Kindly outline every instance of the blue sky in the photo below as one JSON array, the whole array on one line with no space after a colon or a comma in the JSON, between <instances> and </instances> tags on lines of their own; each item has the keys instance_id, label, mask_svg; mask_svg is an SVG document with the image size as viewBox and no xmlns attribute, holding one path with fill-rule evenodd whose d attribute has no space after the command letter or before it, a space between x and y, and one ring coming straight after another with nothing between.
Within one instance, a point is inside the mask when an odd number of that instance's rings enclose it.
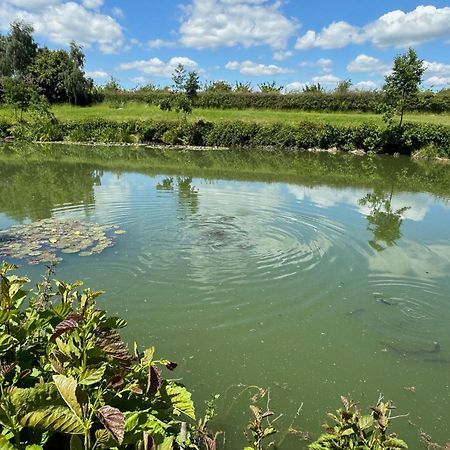
<instances>
[{"instance_id":1,"label":"blue sky","mask_svg":"<svg viewBox=\"0 0 450 450\"><path fill-rule=\"evenodd\" d=\"M0 29L5 32L10 21L19 18L34 24L38 42L51 48L65 46L72 39L83 45L87 58L86 70L100 85L113 76L126 88L147 84L170 85L170 75L177 63L181 62L190 70L197 70L203 80L249 81L254 87L264 81L273 81L289 90L301 89L302 85L319 82L330 90L342 79L350 79L358 89L378 88L391 67L393 57L412 45L426 62L425 86L440 89L450 86L450 2L435 0L431 3L408 0L339 0L317 0L308 2L300 0L66 0L0 0Z\"/></svg>"}]
</instances>

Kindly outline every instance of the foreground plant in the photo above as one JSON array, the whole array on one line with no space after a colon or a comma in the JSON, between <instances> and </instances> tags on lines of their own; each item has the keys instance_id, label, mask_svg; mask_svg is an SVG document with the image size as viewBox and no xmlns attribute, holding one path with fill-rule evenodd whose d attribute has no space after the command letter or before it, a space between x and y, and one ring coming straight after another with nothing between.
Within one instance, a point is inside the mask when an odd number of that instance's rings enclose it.
<instances>
[{"instance_id":1,"label":"foreground plant","mask_svg":"<svg viewBox=\"0 0 450 450\"><path fill-rule=\"evenodd\" d=\"M119 449L154 449L167 450L181 448L189 449L214 448L214 439L209 437L206 423L200 421L201 433L196 429L194 405L189 392L181 383L162 377L163 370L173 371L177 365L169 360L154 358L154 347L140 352L136 344L132 355L117 331L126 326L126 321L116 317L110 317L96 306L96 300L102 293L86 289L80 292L81 283L50 282L48 275L39 286L38 293L33 295L22 288L30 280L10 274L16 267L4 263L0 272L1 281L0 296L0 449L27 449L34 450L55 448L76 450Z\"/></svg>"},{"instance_id":2,"label":"foreground plant","mask_svg":"<svg viewBox=\"0 0 450 450\"><path fill-rule=\"evenodd\" d=\"M330 449L335 450L353 449L370 450L393 450L408 449L407 444L393 433L388 434L388 428L393 417L391 413L395 408L391 402L383 402L381 397L374 408L372 406L370 415L363 415L360 410L358 405L344 397L340 397L344 408L339 409L335 414L327 414L336 423L332 426L324 424L325 433L320 436L318 440L313 443L309 446L309 450L326 450Z\"/></svg>"}]
</instances>

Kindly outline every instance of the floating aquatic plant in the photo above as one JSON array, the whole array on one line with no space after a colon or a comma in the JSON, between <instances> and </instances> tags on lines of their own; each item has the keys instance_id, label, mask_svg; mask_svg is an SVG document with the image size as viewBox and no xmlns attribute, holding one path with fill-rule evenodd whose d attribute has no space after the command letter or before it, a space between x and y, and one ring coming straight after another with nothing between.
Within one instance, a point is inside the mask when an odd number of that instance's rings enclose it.
<instances>
[{"instance_id":1,"label":"floating aquatic plant","mask_svg":"<svg viewBox=\"0 0 450 450\"><path fill-rule=\"evenodd\" d=\"M54 263L62 260L61 254L77 254L82 257L86 257L101 253L107 248L114 246L116 241L116 236L125 234L125 230L121 230L115 225L102 225L85 221L50 218L28 224L14 226L8 230L0 232L0 256L26 260L29 264Z\"/></svg>"}]
</instances>

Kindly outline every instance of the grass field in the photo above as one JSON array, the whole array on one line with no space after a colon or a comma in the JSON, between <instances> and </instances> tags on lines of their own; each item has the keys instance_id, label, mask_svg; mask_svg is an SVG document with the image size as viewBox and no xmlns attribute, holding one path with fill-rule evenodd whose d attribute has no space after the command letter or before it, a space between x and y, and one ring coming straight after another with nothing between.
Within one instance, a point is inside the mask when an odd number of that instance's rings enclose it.
<instances>
[{"instance_id":1,"label":"grass field","mask_svg":"<svg viewBox=\"0 0 450 450\"><path fill-rule=\"evenodd\" d=\"M326 113L298 111L258 110L249 109L242 110L194 109L188 120L195 120L202 119L210 121L220 121L239 120L251 122L279 122L294 123L302 121L322 122L340 125L354 125L362 123L369 123L382 124L383 120L381 115L351 112L342 113L338 112ZM83 108L66 105L59 105L52 108L57 118L64 120L75 120L95 118L101 118L122 121L131 119L146 120L150 119L163 120L177 120L178 116L176 112L161 111L158 107L139 103L129 103L118 109L105 103ZM450 114L433 115L429 114L406 114L406 121L450 125ZM12 108L0 107L0 118L13 118Z\"/></svg>"}]
</instances>

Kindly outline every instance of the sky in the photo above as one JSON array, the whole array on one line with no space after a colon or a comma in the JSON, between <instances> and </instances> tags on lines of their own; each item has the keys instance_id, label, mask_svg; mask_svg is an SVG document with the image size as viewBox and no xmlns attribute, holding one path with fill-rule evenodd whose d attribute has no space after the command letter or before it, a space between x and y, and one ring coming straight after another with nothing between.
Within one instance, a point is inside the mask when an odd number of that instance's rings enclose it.
<instances>
[{"instance_id":1,"label":"sky","mask_svg":"<svg viewBox=\"0 0 450 450\"><path fill-rule=\"evenodd\" d=\"M424 87L438 90L450 86L450 1L433 0L427 3L408 0L338 0L141 0L0 0L0 32L5 34L11 21L18 19L34 24L36 41L51 48L65 47L72 39L82 45L86 56L86 72L100 85L114 77L124 87L131 88L151 84L168 87L174 69L178 63L198 72L202 81L223 80L233 84L237 81L251 83L255 89L260 83L274 81L288 92L302 89L305 84L319 83L327 89L333 89L340 80L351 80L356 89L375 89L382 85L384 77L391 70L393 58L412 45L427 67L424 78Z\"/></svg>"}]
</instances>

